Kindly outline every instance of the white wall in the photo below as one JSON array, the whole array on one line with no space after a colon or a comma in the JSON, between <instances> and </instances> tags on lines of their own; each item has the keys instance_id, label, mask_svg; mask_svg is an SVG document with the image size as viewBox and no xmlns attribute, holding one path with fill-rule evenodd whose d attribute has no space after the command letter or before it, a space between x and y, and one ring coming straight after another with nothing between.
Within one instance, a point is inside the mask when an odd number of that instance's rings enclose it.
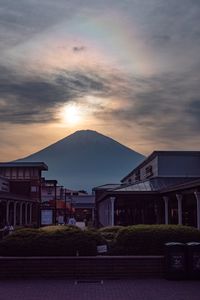
<instances>
[{"instance_id":1,"label":"white wall","mask_svg":"<svg viewBox=\"0 0 200 300\"><path fill-rule=\"evenodd\" d=\"M111 202L109 198L105 200L104 201L99 203L98 206L99 222L104 226L111 226Z\"/></svg>"}]
</instances>

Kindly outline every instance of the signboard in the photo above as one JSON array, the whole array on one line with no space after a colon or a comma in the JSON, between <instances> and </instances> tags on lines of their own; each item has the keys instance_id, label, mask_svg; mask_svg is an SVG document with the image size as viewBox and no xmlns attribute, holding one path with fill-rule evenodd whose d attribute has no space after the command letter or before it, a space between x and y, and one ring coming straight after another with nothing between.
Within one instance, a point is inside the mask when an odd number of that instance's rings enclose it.
<instances>
[{"instance_id":1,"label":"signboard","mask_svg":"<svg viewBox=\"0 0 200 300\"><path fill-rule=\"evenodd\" d=\"M53 223L53 211L51 210L41 210L41 225L52 225Z\"/></svg>"},{"instance_id":2,"label":"signboard","mask_svg":"<svg viewBox=\"0 0 200 300\"><path fill-rule=\"evenodd\" d=\"M106 253L107 251L107 245L100 245L98 246L97 247L97 252L100 253Z\"/></svg>"},{"instance_id":3,"label":"signboard","mask_svg":"<svg viewBox=\"0 0 200 300\"><path fill-rule=\"evenodd\" d=\"M58 216L58 224L64 224L64 216Z\"/></svg>"}]
</instances>

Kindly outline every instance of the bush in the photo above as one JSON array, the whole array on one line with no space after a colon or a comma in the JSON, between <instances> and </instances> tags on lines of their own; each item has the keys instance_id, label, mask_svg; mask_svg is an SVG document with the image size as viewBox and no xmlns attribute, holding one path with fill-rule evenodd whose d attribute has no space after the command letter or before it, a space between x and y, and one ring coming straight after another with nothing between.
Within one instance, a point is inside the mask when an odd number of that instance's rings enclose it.
<instances>
[{"instance_id":1,"label":"bush","mask_svg":"<svg viewBox=\"0 0 200 300\"><path fill-rule=\"evenodd\" d=\"M103 233L101 232L105 232L112 233L110 232L114 233L118 233L120 229L125 228L122 226L106 226L108 227L103 227L99 229L99 232Z\"/></svg>"},{"instance_id":2,"label":"bush","mask_svg":"<svg viewBox=\"0 0 200 300\"><path fill-rule=\"evenodd\" d=\"M39 229L41 232L45 232L54 233L58 231L62 231L60 232L67 231L72 231L70 230L75 231L73 230L81 232L80 231L82 230L78 227L73 225L51 225L53 226L48 226L42 227Z\"/></svg>"},{"instance_id":3,"label":"bush","mask_svg":"<svg viewBox=\"0 0 200 300\"><path fill-rule=\"evenodd\" d=\"M101 237L98 233L87 231L82 231L76 228L70 228L59 230L50 230L50 231L41 229L37 230L30 229L26 229L20 230L9 236L0 242L0 255L5 256L74 256L79 255L81 256L94 255L98 254L96 248L100 241Z\"/></svg>"},{"instance_id":4,"label":"bush","mask_svg":"<svg viewBox=\"0 0 200 300\"><path fill-rule=\"evenodd\" d=\"M121 228L122 230L123 226L107 226L109 227L104 227L100 229L99 230L100 233L103 238L109 242L113 241L118 233Z\"/></svg>"},{"instance_id":5,"label":"bush","mask_svg":"<svg viewBox=\"0 0 200 300\"><path fill-rule=\"evenodd\" d=\"M192 241L200 241L200 232L196 229L191 227L178 225L138 225L134 226L130 226L120 229L112 246L111 254L118 255L160 255L164 253L164 244L167 242L182 242L184 243Z\"/></svg>"}]
</instances>

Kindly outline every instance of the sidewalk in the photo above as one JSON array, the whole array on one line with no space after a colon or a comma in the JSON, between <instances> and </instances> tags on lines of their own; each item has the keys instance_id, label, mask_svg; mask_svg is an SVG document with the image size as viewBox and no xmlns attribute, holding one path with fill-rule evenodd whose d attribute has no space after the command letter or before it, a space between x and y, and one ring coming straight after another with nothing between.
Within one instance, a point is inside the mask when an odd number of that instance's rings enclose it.
<instances>
[{"instance_id":1,"label":"sidewalk","mask_svg":"<svg viewBox=\"0 0 200 300\"><path fill-rule=\"evenodd\" d=\"M22 279L18 280L0 280L0 300L69 300L137 300L200 300L200 281L169 281L162 279L145 279L123 280L104 280L103 283L100 281L82 281L78 282L61 279Z\"/></svg>"}]
</instances>

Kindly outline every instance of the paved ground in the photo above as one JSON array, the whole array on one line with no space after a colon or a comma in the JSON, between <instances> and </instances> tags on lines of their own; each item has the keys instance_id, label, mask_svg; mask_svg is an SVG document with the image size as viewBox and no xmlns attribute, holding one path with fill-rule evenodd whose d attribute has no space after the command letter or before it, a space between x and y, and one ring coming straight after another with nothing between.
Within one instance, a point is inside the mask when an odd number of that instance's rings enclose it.
<instances>
[{"instance_id":1,"label":"paved ground","mask_svg":"<svg viewBox=\"0 0 200 300\"><path fill-rule=\"evenodd\" d=\"M200 282L196 281L169 281L162 279L145 279L123 280L105 280L103 282L78 282L61 279L23 279L18 280L0 280L0 300L69 300L117 300L171 300L200 300Z\"/></svg>"}]
</instances>

